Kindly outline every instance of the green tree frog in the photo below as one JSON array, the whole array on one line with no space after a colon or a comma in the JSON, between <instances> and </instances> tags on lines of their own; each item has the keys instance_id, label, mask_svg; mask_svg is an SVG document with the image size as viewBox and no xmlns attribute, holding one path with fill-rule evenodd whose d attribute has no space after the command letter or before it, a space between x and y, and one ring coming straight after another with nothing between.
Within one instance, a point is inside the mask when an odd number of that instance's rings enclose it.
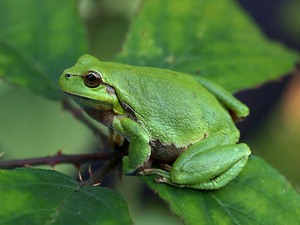
<instances>
[{"instance_id":1,"label":"green tree frog","mask_svg":"<svg viewBox=\"0 0 300 225\"><path fill-rule=\"evenodd\" d=\"M246 164L251 151L248 146L242 143L237 144L239 137L239 132L234 123L234 119L242 118L248 115L250 109L222 88L211 81L202 78L196 79L189 75L159 68L141 67L109 62L103 62L90 55L81 56L76 65L64 71L59 80L59 84L62 90L74 99L86 112L91 117L119 133L130 142L128 155L123 157L123 172L128 175L140 175L157 174L157 182L163 182L174 186L198 189L217 189L225 185L237 176ZM150 162L161 162L168 166L149 166Z\"/></svg>"}]
</instances>

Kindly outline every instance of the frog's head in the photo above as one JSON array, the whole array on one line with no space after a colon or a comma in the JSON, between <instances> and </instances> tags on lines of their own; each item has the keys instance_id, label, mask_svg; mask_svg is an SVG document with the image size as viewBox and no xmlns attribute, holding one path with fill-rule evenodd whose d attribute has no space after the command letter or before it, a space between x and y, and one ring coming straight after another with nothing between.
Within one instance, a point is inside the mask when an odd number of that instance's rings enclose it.
<instances>
[{"instance_id":1,"label":"frog's head","mask_svg":"<svg viewBox=\"0 0 300 225\"><path fill-rule=\"evenodd\" d=\"M109 85L105 83L105 78L102 72L102 63L96 58L90 55L85 55L80 57L76 65L72 67L65 70L61 76L59 80L59 85L62 90L69 95L84 109L113 110L115 111L120 109L117 97L114 89Z\"/></svg>"}]
</instances>

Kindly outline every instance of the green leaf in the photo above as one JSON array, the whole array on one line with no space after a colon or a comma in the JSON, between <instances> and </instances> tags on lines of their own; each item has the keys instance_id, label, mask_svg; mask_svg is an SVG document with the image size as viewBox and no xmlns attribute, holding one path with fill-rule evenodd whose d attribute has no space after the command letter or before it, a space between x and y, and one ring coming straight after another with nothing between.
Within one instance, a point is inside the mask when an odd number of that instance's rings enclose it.
<instances>
[{"instance_id":1,"label":"green leaf","mask_svg":"<svg viewBox=\"0 0 300 225\"><path fill-rule=\"evenodd\" d=\"M264 36L256 27L243 10L237 6L236 1L230 0L219 1L197 0L176 1L172 0L150 0L145 2L143 9L132 25L122 52L118 55L117 60L129 64L168 68L174 70L208 77L232 92L257 85L269 80L275 79L293 69L294 63L298 57L294 52L289 51L279 44L267 40Z\"/></svg>"},{"instance_id":2,"label":"green leaf","mask_svg":"<svg viewBox=\"0 0 300 225\"><path fill-rule=\"evenodd\" d=\"M82 23L78 15L76 6L77 0L70 1L48 0L41 1L37 0L16 0L12 1L8 0L1 0L0 7L0 76L11 83L16 84L53 99L56 99L60 97L56 83L59 76L65 68L73 64L79 56L83 54L85 50L85 38Z\"/></svg>"},{"instance_id":3,"label":"green leaf","mask_svg":"<svg viewBox=\"0 0 300 225\"><path fill-rule=\"evenodd\" d=\"M298 224L300 216L300 196L291 186L286 179L261 159L252 156L245 168L237 178L221 189L212 191L204 191L173 187L165 184L158 184L153 181L153 177L143 177L142 179L169 204L172 211L183 219L188 224L223 224Z\"/></svg>"},{"instance_id":4,"label":"green leaf","mask_svg":"<svg viewBox=\"0 0 300 225\"><path fill-rule=\"evenodd\" d=\"M0 218L1 224L10 225L28 224L33 225L48 224L72 225L123 224L132 224L128 214L128 210L126 204L120 195L107 188L102 187L80 186L78 182L71 178L55 171L36 169L23 168L12 170L0 170L0 197L1 201L0 208Z\"/></svg>"}]
</instances>

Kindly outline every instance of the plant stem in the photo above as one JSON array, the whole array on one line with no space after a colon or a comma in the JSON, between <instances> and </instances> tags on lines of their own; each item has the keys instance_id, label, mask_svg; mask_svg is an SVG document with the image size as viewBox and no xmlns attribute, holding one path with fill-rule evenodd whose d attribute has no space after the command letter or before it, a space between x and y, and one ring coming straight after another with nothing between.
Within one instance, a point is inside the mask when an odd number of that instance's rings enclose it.
<instances>
[{"instance_id":1,"label":"plant stem","mask_svg":"<svg viewBox=\"0 0 300 225\"><path fill-rule=\"evenodd\" d=\"M17 160L11 160L1 161L0 159L0 168L10 169L12 168L28 166L39 165L48 165L53 166L59 164L65 163L69 163L73 164L78 167L83 164L90 161L104 160L108 160L111 159L112 155L111 153L100 153L82 154L68 155L64 154L60 151L58 151L55 155L51 156L34 158L30 158Z\"/></svg>"},{"instance_id":2,"label":"plant stem","mask_svg":"<svg viewBox=\"0 0 300 225\"><path fill-rule=\"evenodd\" d=\"M83 182L82 183L83 186L88 185L100 184L105 176L110 172L114 170L119 164L121 164L122 157L128 153L128 148L129 144L127 141L121 146L116 146L115 149L115 153L111 155L111 159L100 169L96 171L94 175L89 179L87 181Z\"/></svg>"},{"instance_id":3,"label":"plant stem","mask_svg":"<svg viewBox=\"0 0 300 225\"><path fill-rule=\"evenodd\" d=\"M120 163L122 158L122 155L118 155L114 157L104 165L101 169L97 170L93 176L89 179L87 181L83 182L82 183L83 186L87 186L96 184L100 184L105 176L110 172L114 170Z\"/></svg>"}]
</instances>

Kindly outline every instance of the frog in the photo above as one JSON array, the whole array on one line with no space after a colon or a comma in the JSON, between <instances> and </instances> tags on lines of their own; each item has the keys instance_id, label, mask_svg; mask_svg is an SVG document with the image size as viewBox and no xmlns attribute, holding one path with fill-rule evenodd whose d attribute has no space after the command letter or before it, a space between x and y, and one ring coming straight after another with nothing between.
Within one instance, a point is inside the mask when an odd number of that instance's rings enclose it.
<instances>
[{"instance_id":1,"label":"frog","mask_svg":"<svg viewBox=\"0 0 300 225\"><path fill-rule=\"evenodd\" d=\"M205 190L212 190L221 188L237 177L246 165L251 152L247 144L243 143L238 143L240 134L235 122L244 118L249 114L249 108L218 84L204 77L173 71L168 69L124 64L115 62L102 61L91 55L87 54L80 57L75 65L63 71L59 79L59 85L62 91L69 96L93 119L110 128L129 142L128 153L122 159L122 169L124 174L129 175L147 176L152 174L156 182L169 184L176 187Z\"/></svg>"}]
</instances>

